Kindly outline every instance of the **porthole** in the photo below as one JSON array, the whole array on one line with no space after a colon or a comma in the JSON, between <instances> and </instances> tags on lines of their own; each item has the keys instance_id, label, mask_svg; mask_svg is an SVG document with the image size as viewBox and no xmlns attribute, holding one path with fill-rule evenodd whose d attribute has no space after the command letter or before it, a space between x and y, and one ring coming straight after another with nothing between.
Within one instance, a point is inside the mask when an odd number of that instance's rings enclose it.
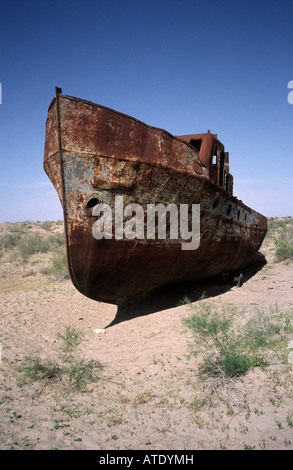
<instances>
[{"instance_id":1,"label":"porthole","mask_svg":"<svg viewBox=\"0 0 293 470\"><path fill-rule=\"evenodd\" d=\"M91 216L92 216L92 212L94 207L101 202L99 200L97 197L93 197L88 201L86 205L85 210L86 215Z\"/></svg>"},{"instance_id":2,"label":"porthole","mask_svg":"<svg viewBox=\"0 0 293 470\"><path fill-rule=\"evenodd\" d=\"M220 202L220 198L218 196L214 201L212 206L214 210L217 206L218 206Z\"/></svg>"},{"instance_id":3,"label":"porthole","mask_svg":"<svg viewBox=\"0 0 293 470\"><path fill-rule=\"evenodd\" d=\"M87 204L86 208L89 209L93 207L99 203L99 200L95 197L91 199L90 199Z\"/></svg>"}]
</instances>

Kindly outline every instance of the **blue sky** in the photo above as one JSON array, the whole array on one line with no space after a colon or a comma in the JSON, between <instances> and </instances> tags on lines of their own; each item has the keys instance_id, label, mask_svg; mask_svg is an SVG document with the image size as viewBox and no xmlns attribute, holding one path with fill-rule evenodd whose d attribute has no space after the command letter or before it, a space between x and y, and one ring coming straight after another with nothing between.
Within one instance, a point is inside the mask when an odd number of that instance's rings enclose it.
<instances>
[{"instance_id":1,"label":"blue sky","mask_svg":"<svg viewBox=\"0 0 293 470\"><path fill-rule=\"evenodd\" d=\"M234 194L246 204L269 217L293 215L293 105L288 102L288 84L293 78L293 0L266 1L163 0L146 0L23 1L3 0L0 9L0 80L2 87L2 103L0 107L0 201L0 221L47 220L61 220L63 215L58 197L43 169L43 157L46 119L48 107L55 93L55 86L61 87L64 93L93 101L135 117L150 125L162 128L176 135L210 131L217 133L230 155L230 170L234 177Z\"/></svg>"}]
</instances>

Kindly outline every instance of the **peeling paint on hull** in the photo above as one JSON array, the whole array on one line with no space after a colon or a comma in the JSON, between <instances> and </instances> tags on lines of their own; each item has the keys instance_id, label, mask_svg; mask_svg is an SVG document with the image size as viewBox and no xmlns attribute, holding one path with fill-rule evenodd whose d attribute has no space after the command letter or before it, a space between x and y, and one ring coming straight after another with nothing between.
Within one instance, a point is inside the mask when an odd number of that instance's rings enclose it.
<instances>
[{"instance_id":1,"label":"peeling paint on hull","mask_svg":"<svg viewBox=\"0 0 293 470\"><path fill-rule=\"evenodd\" d=\"M221 273L240 269L250 262L259 248L267 230L266 218L246 206L233 195L227 155L222 145L213 134L205 134L176 137L163 130L149 126L133 118L96 104L61 94L58 90L49 108L46 129L44 168L57 191L64 211L64 218L68 265L72 282L81 293L95 300L116 304L126 303L168 283L202 279ZM200 204L200 246L194 251L181 250L181 241L168 238L164 240L134 239L95 239L92 233L93 225L97 219L92 213L93 206L98 202L113 206L116 195L123 196L124 205L135 203L145 207L149 204ZM214 141L217 146L218 164L212 164ZM200 140L201 150L196 147Z\"/></svg>"}]
</instances>

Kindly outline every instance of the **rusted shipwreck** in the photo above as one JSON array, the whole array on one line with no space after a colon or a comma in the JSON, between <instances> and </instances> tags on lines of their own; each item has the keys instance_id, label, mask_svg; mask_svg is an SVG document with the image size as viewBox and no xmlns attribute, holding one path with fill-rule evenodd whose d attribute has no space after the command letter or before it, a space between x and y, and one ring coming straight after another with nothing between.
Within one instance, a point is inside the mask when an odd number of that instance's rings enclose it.
<instances>
[{"instance_id":1,"label":"rusted shipwreck","mask_svg":"<svg viewBox=\"0 0 293 470\"><path fill-rule=\"evenodd\" d=\"M153 290L169 283L191 281L211 277L224 272L234 272L241 269L251 261L260 247L267 230L267 221L265 217L245 205L233 195L233 178L229 171L229 156L215 134L209 133L174 136L164 130L149 126L139 120L98 104L62 94L62 90L56 87L56 94L49 107L46 128L44 159L44 169L55 187L63 207L68 266L72 282L81 293L95 300L119 305L133 300ZM166 208L161 221L166 221L166 237L159 236L159 226L149 237L146 229L139 237L135 231L127 235L121 224L117 235L117 219L105 220L105 212L95 208L116 207L117 199L132 210L138 207ZM171 236L170 207L188 207L199 208L200 238L193 249L183 249L183 238ZM100 224L99 236L95 236L95 223ZM101 231L103 217L104 226L108 226L108 231ZM189 209L188 214L190 225L193 212ZM148 221L146 215L143 222L144 228ZM131 221L129 211L125 221Z\"/></svg>"}]
</instances>

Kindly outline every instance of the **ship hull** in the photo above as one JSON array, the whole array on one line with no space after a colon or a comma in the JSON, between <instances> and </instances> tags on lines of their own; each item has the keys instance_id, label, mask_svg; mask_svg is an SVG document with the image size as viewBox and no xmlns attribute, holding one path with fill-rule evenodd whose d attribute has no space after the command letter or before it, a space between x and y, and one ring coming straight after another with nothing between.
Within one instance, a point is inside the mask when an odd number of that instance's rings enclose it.
<instances>
[{"instance_id":1,"label":"ship hull","mask_svg":"<svg viewBox=\"0 0 293 470\"><path fill-rule=\"evenodd\" d=\"M196 152L188 144L164 131L147 126L139 121L107 108L70 97L60 95L55 98L50 106L46 129L44 168L58 192L64 212L65 231L69 272L74 285L83 294L95 300L121 305L134 300L166 284L203 279L225 272L231 272L241 269L251 261L261 245L267 229L266 218L245 205L235 197L209 180ZM172 205L179 208L183 205L199 207L199 244L194 250L182 249L186 239L170 237L168 219L166 223L167 236L159 240L158 234L152 239L147 237L147 219L143 224L143 237L130 239L123 234L123 223L127 225L127 216L121 223L119 237L115 231L115 210L118 199L125 207L131 204L139 205L146 212L148 207L160 204L165 207ZM111 236L96 238L95 224L99 219L95 214L95 204L103 204L113 209L113 228Z\"/></svg>"}]
</instances>

